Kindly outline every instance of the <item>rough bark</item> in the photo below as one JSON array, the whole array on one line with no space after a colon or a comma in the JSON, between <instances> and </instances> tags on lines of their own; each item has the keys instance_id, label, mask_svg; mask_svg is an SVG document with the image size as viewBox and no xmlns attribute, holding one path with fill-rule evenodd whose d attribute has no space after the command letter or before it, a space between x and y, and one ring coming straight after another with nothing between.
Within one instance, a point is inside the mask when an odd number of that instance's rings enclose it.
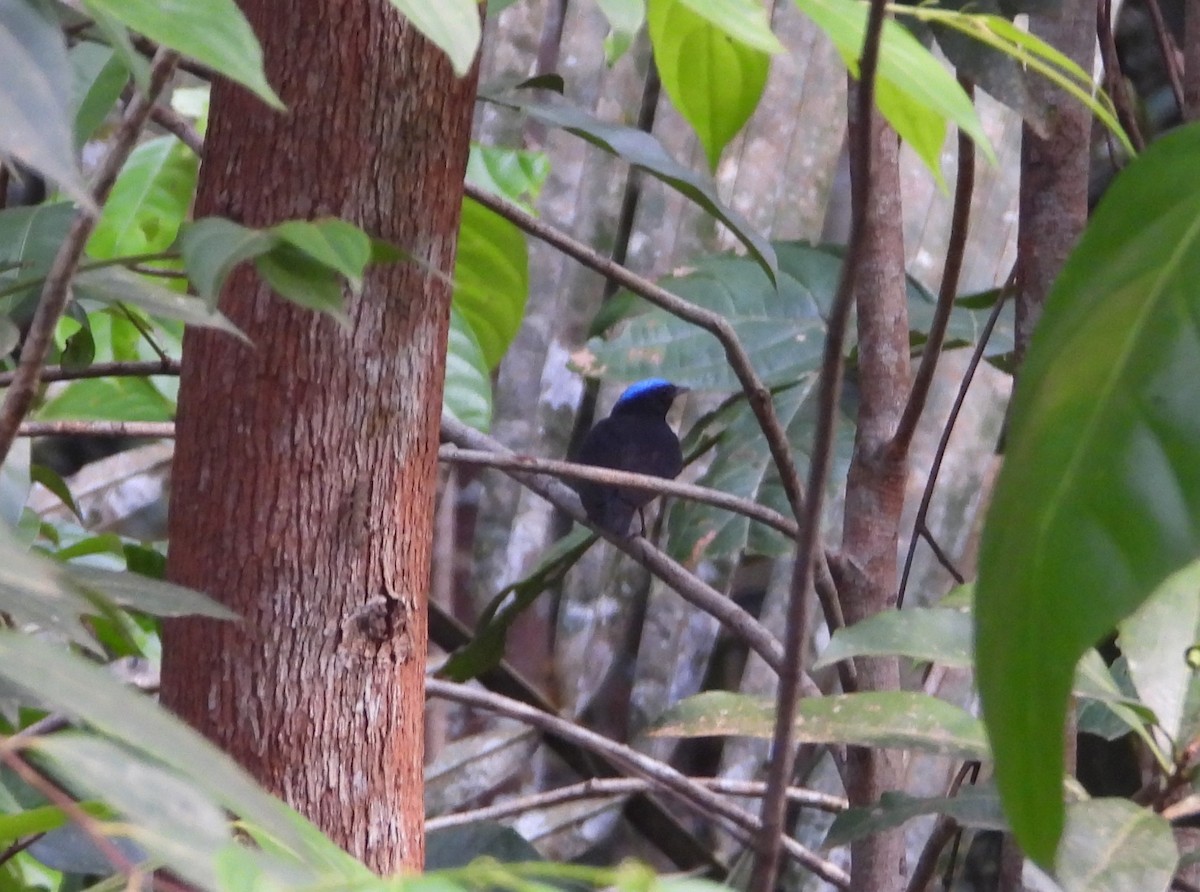
<instances>
[{"instance_id":1,"label":"rough bark","mask_svg":"<svg viewBox=\"0 0 1200 892\"><path fill-rule=\"evenodd\" d=\"M170 623L164 631L163 700L369 866L383 873L422 865L422 731L426 612L439 424L450 297L449 286L409 263L373 269L360 297L349 299L349 327L279 300L246 269L230 277L221 307L255 344L251 349L226 336L193 331L185 338L171 517L170 578L212 594L246 618L239 625L190 620ZM219 214L255 227L291 218L343 217L447 273L451 271L471 120L474 76L458 81L445 57L381 0L252 0L242 6L263 43L268 77L288 106L288 114L273 114L242 89L217 83L195 216Z\"/></svg>"},{"instance_id":2,"label":"rough bark","mask_svg":"<svg viewBox=\"0 0 1200 892\"><path fill-rule=\"evenodd\" d=\"M908 468L906 453L887 449L904 408L910 384L908 323L899 170L899 141L876 112L867 126L872 127L871 184L865 221L864 249L859 261L855 294L859 351L857 373L860 398L854 451L847 482L841 559L835 565L846 621L849 625L896 604L898 539ZM851 846L853 888L887 892L904 888L904 833L892 831L876 834ZM900 788L901 757L894 751L850 747L847 756L847 793L853 805L877 804L883 792ZM897 659L860 660L858 677L861 691L897 690L900 682ZM864 125L853 118L856 103L850 102L852 128Z\"/></svg>"},{"instance_id":3,"label":"rough bark","mask_svg":"<svg viewBox=\"0 0 1200 892\"><path fill-rule=\"evenodd\" d=\"M1050 289L1068 253L1073 248L1086 221L1090 156L1091 114L1084 105L1043 80L1035 80L1036 99L1047 108L1047 134L1041 138L1026 125L1023 131L1019 204L1018 258L1018 291L1016 309L1016 349L1019 360L1023 355ZM1094 0L1064 0L1057 18L1030 14L1030 31L1072 59L1086 71L1092 68L1096 42L1095 32L1096 14Z\"/></svg>"}]
</instances>

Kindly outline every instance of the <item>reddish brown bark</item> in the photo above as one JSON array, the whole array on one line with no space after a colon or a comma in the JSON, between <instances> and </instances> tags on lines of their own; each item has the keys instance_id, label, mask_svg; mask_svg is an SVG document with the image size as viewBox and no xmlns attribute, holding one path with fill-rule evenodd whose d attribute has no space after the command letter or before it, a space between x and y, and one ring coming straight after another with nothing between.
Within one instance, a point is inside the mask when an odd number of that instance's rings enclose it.
<instances>
[{"instance_id":1,"label":"reddish brown bark","mask_svg":"<svg viewBox=\"0 0 1200 892\"><path fill-rule=\"evenodd\" d=\"M408 263L372 270L360 298L349 300L349 328L281 301L245 269L231 277L221 307L255 343L251 349L226 336L193 331L185 339L171 515L170 578L210 593L246 618L237 625L192 620L170 623L164 633L163 700L374 870L389 872L423 863L422 728L427 595L440 411L450 296L447 285ZM253 0L242 5L264 46L268 76L290 110L275 114L238 87L216 86L196 216L219 214L256 227L290 218L343 217L446 272L451 271L471 119L475 76L458 81L444 56L381 0Z\"/></svg>"},{"instance_id":2,"label":"reddish brown bark","mask_svg":"<svg viewBox=\"0 0 1200 892\"><path fill-rule=\"evenodd\" d=\"M855 446L847 482L841 559L835 565L846 623L851 624L895 605L899 527L908 468L906 451L890 449L910 388L908 319L899 177L899 144L895 133L876 112L872 115L871 182L865 219L864 241L856 279L859 402ZM887 892L904 888L904 833L892 831L876 834L852 845L851 877L854 888ZM864 806L877 803L883 793L900 787L900 755L889 750L849 747L847 754L847 792L852 804ZM898 690L900 672L896 658L858 660L858 687L864 691ZM863 126L854 117L851 101L851 127Z\"/></svg>"}]
</instances>

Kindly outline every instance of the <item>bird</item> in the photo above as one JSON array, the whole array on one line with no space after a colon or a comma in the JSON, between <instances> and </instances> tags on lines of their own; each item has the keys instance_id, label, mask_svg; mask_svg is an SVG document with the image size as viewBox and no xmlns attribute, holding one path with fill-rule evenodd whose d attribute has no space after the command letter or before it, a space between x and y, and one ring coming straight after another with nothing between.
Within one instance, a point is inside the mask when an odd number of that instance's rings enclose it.
<instances>
[{"instance_id":1,"label":"bird","mask_svg":"<svg viewBox=\"0 0 1200 892\"><path fill-rule=\"evenodd\" d=\"M647 474L669 479L677 477L684 464L679 438L666 421L666 415L676 397L688 389L661 378L650 378L633 383L618 398L608 417L595 424L583 439L571 459L576 462L603 468ZM618 536L628 536L635 512L642 518L642 533L646 525L640 511L656 494L646 490L579 480L574 484L589 520L603 529Z\"/></svg>"}]
</instances>

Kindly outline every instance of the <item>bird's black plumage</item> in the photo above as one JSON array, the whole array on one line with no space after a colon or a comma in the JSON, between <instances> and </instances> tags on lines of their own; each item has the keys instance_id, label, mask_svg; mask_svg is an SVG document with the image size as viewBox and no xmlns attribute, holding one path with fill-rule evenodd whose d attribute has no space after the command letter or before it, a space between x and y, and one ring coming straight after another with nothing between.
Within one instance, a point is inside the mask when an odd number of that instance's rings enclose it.
<instances>
[{"instance_id":1,"label":"bird's black plumage","mask_svg":"<svg viewBox=\"0 0 1200 892\"><path fill-rule=\"evenodd\" d=\"M665 416L677 395L685 389L656 378L638 382L628 388L617 401L608 417L597 423L589 432L572 458L577 462L605 468L648 474L670 479L676 477L684 466L679 438L668 424ZM600 527L618 535L627 535L634 515L655 496L649 491L579 480L574 484L589 519Z\"/></svg>"}]
</instances>

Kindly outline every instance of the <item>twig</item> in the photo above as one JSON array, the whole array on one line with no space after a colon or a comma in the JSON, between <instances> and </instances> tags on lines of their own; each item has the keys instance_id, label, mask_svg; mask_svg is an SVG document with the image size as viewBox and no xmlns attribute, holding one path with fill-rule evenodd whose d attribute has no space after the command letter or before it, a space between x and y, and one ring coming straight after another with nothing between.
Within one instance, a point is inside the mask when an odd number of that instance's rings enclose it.
<instances>
[{"instance_id":1,"label":"twig","mask_svg":"<svg viewBox=\"0 0 1200 892\"><path fill-rule=\"evenodd\" d=\"M170 376L178 376L180 372L180 364L178 360L170 359L166 362L149 361L94 363L86 367L47 367L42 370L40 377L42 383L46 383L110 377L143 377L159 375ZM14 372L2 372L0 376L0 387L10 387L16 375Z\"/></svg>"},{"instance_id":2,"label":"twig","mask_svg":"<svg viewBox=\"0 0 1200 892\"><path fill-rule=\"evenodd\" d=\"M856 151L852 152L852 217L850 238L840 271L838 288L829 314L818 388L817 416L807 482L808 497L802 518L791 582L784 640L784 664L779 676L772 748L766 776L767 790L761 809L762 832L749 885L750 892L771 892L775 886L785 825L786 793L795 765L795 716L803 669L803 653L809 632L809 598L814 582L814 565L819 562L819 541L825 482L830 472L843 371L843 345L853 303L858 260L863 251L871 180L871 124L879 46L885 14L885 0L871 0L859 67L859 82L856 96L859 125L855 131Z\"/></svg>"},{"instance_id":3,"label":"twig","mask_svg":"<svg viewBox=\"0 0 1200 892\"><path fill-rule=\"evenodd\" d=\"M1097 33L1106 76L1109 84L1109 92L1122 127L1126 132L1135 149L1140 153L1145 147L1145 142L1138 125L1125 79L1120 65L1112 29L1112 17L1111 0L1100 0L1097 12Z\"/></svg>"},{"instance_id":4,"label":"twig","mask_svg":"<svg viewBox=\"0 0 1200 892\"><path fill-rule=\"evenodd\" d=\"M924 892L936 874L938 861L944 848L954 837L959 830L958 822L946 815L939 815L932 830L927 838L923 848L910 876L905 892Z\"/></svg>"},{"instance_id":5,"label":"twig","mask_svg":"<svg viewBox=\"0 0 1200 892\"><path fill-rule=\"evenodd\" d=\"M762 430L795 518L800 521L803 515L803 492L785 431L777 415L768 389L755 370L733 327L724 316L693 304L640 276L516 206L467 182L465 194L535 237L547 243L603 276L645 299L661 309L714 335L721 344L731 368L737 377Z\"/></svg>"},{"instance_id":6,"label":"twig","mask_svg":"<svg viewBox=\"0 0 1200 892\"><path fill-rule=\"evenodd\" d=\"M146 342L151 349L158 357L161 364L165 365L171 362L170 358L157 342L148 326L130 310L124 301L117 301L117 306Z\"/></svg>"},{"instance_id":7,"label":"twig","mask_svg":"<svg viewBox=\"0 0 1200 892\"><path fill-rule=\"evenodd\" d=\"M632 826L676 864L684 869L703 868L712 878L721 879L728 875L725 866L713 853L711 846L706 846L655 798L645 794L636 794L624 803L623 814ZM491 690L545 712L554 712L555 706L545 695L509 665L502 661L497 665L483 671L476 680ZM605 756L589 752L575 743L552 733L544 733L543 739L546 746L572 771L582 777L621 777L623 772ZM436 603L431 603L429 613L429 640L448 653L465 646L472 640L472 633Z\"/></svg>"},{"instance_id":8,"label":"twig","mask_svg":"<svg viewBox=\"0 0 1200 892\"><path fill-rule=\"evenodd\" d=\"M552 732L590 750L601 753L633 773L653 783L659 790L672 793L698 813L707 818L717 817L754 838L763 830L754 815L730 803L721 796L664 763L579 726L565 719L483 690L434 678L426 678L426 696L442 698L467 706L485 709L543 730ZM796 861L839 888L849 889L849 877L841 868L821 858L794 840L783 840L785 850Z\"/></svg>"},{"instance_id":9,"label":"twig","mask_svg":"<svg viewBox=\"0 0 1200 892\"><path fill-rule=\"evenodd\" d=\"M155 104L152 109L151 120L176 137L185 145L199 158L203 158L204 139L189 120L169 105Z\"/></svg>"},{"instance_id":10,"label":"twig","mask_svg":"<svg viewBox=\"0 0 1200 892\"><path fill-rule=\"evenodd\" d=\"M21 755L12 749L11 743L0 747L0 760L9 766L24 781L36 790L61 811L89 837L98 850L110 863L114 869L127 877L142 876L143 871L127 857L104 832L99 822L80 807L76 801L29 764ZM187 887L159 877L155 882L156 887L167 889L171 892L187 892Z\"/></svg>"},{"instance_id":11,"label":"twig","mask_svg":"<svg viewBox=\"0 0 1200 892\"><path fill-rule=\"evenodd\" d=\"M1149 13L1164 65L1181 118L1186 117L1182 67L1179 50L1170 31L1166 26L1158 0L1144 0Z\"/></svg>"},{"instance_id":12,"label":"twig","mask_svg":"<svg viewBox=\"0 0 1200 892\"><path fill-rule=\"evenodd\" d=\"M614 470L564 461L538 458L521 455L506 455L484 450L461 449L453 445L445 445L439 451L439 460L457 464L467 464L501 469L533 472L629 487L682 498L722 508L760 522L794 539L798 528L792 519L756 502L710 488L642 474Z\"/></svg>"},{"instance_id":13,"label":"twig","mask_svg":"<svg viewBox=\"0 0 1200 892\"><path fill-rule=\"evenodd\" d=\"M426 819L426 830L431 831L487 820L500 820L519 814L578 800L622 796L656 791L659 787L643 778L596 778L567 786L526 796L517 797L489 806ZM833 813L843 811L847 806L846 799L797 787L788 789L789 802ZM693 778L688 779L710 790L727 795L754 797L762 795L766 785L760 782L735 782L717 778Z\"/></svg>"},{"instance_id":14,"label":"twig","mask_svg":"<svg viewBox=\"0 0 1200 892\"><path fill-rule=\"evenodd\" d=\"M175 426L173 422L130 422L108 421L46 421L44 422L24 422L18 427L17 435L23 437L69 436L118 437L169 439L175 437Z\"/></svg>"},{"instance_id":15,"label":"twig","mask_svg":"<svg viewBox=\"0 0 1200 892\"><path fill-rule=\"evenodd\" d=\"M950 557L941 546L927 526L927 522L922 518L920 533L930 547L935 557L941 565L954 579L959 586L965 582L965 577L958 569Z\"/></svg>"},{"instance_id":16,"label":"twig","mask_svg":"<svg viewBox=\"0 0 1200 892\"><path fill-rule=\"evenodd\" d=\"M1002 289L980 335L942 432L918 509L897 596L896 609L902 608L911 571L920 529L926 528L926 521L937 479L948 447L949 441L969 388L1008 296L1015 284L1016 269L1014 267Z\"/></svg>"},{"instance_id":17,"label":"twig","mask_svg":"<svg viewBox=\"0 0 1200 892\"><path fill-rule=\"evenodd\" d=\"M618 537L592 526L582 511L576 494L563 483L534 474L510 470L505 472L576 520L596 530L615 546L636 560L692 604L715 618L740 640L744 642L775 671L780 672L784 651L778 640L746 611L712 587L707 585L642 537ZM495 440L446 415L442 418L442 439L463 448L486 450L502 455L512 454Z\"/></svg>"},{"instance_id":18,"label":"twig","mask_svg":"<svg viewBox=\"0 0 1200 892\"><path fill-rule=\"evenodd\" d=\"M895 456L907 454L925 406L944 344L945 336L956 297L967 237L975 174L974 142L968 134L960 130L957 141L957 174L953 210L944 266L935 310L911 391L895 433L888 447ZM971 83L960 76L959 82L972 100L974 93Z\"/></svg>"},{"instance_id":19,"label":"twig","mask_svg":"<svg viewBox=\"0 0 1200 892\"><path fill-rule=\"evenodd\" d=\"M96 223L95 213L87 208L80 208L48 272L39 302L25 339L16 373L0 408L0 463L6 458L21 422L31 406L39 384L41 370L52 342L53 332L70 296L70 282L77 268L87 241ZM101 165L92 190L93 200L98 208L104 203L120 170L131 152L156 98L173 72L178 57L163 48L156 55L152 66L147 96L138 94L129 104L115 133L110 150Z\"/></svg>"}]
</instances>

